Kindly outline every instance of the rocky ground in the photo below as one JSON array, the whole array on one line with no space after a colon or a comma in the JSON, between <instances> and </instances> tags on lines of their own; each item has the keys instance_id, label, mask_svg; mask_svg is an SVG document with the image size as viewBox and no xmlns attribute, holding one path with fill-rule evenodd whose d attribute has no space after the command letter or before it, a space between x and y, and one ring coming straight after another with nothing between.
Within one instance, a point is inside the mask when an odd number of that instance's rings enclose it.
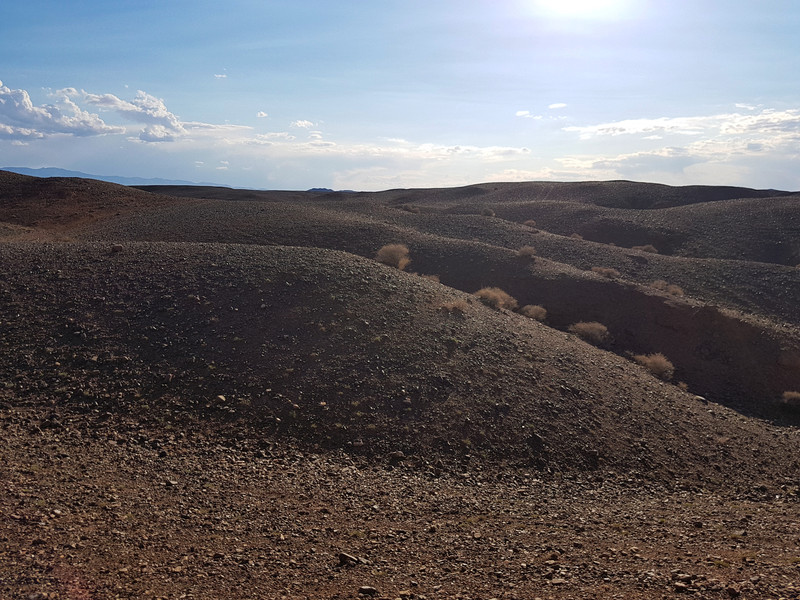
<instances>
[{"instance_id":1,"label":"rocky ground","mask_svg":"<svg viewBox=\"0 0 800 600\"><path fill-rule=\"evenodd\" d=\"M796 225L791 218L773 219L797 203L789 193L728 188L673 188L640 184L500 184L450 190L409 190L370 195L242 192L222 189L172 190L196 197L182 198L83 180L36 180L0 173L0 598L35 600L317 598L457 599L702 598L800 599L800 433L795 412L777 402L780 392L800 381L797 299L800 272L788 264L682 256L663 256L522 226L520 218L552 201L569 202L575 224L630 237L682 222L651 212L689 210L708 232L720 201L762 225L719 252L750 252L768 234L791 245ZM544 303L549 313L544 323L483 304L469 293L484 285L503 285L523 303ZM674 380L661 381L630 359L630 353L651 347L668 349L677 366ZM372 261L378 246L397 241L409 244L413 269L440 282ZM606 321L613 337L596 347L567 332L570 322L595 319ZM648 286L655 277L686 286L687 297L672 296ZM516 250L529 242L539 250L535 258L518 257ZM621 271L610 279L590 271L595 264ZM554 212L552 228L570 226ZM592 213L581 222L575 204ZM490 203L498 216L479 214Z\"/></svg>"},{"instance_id":2,"label":"rocky ground","mask_svg":"<svg viewBox=\"0 0 800 600\"><path fill-rule=\"evenodd\" d=\"M396 455L376 462L340 452L312 452L293 445L212 430L148 427L135 419L5 407L0 414L3 530L0 534L0 595L10 598L470 598L671 598L680 593L697 598L796 598L800 593L800 516L797 480L778 481L734 494L699 487L648 483L614 472L552 474L506 469L464 458L463 464L443 466Z\"/></svg>"}]
</instances>

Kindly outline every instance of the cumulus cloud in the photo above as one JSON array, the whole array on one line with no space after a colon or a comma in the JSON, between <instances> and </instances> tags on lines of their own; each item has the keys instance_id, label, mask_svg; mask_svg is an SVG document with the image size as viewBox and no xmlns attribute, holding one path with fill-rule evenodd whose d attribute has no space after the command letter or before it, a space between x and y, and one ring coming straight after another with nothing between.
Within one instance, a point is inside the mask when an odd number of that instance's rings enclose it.
<instances>
[{"instance_id":1,"label":"cumulus cloud","mask_svg":"<svg viewBox=\"0 0 800 600\"><path fill-rule=\"evenodd\" d=\"M307 129L312 127L315 125L313 122L306 120L298 120L291 122L290 126L297 128L303 128Z\"/></svg>"},{"instance_id":2,"label":"cumulus cloud","mask_svg":"<svg viewBox=\"0 0 800 600\"><path fill-rule=\"evenodd\" d=\"M227 78L227 74L214 74L214 77L217 79L223 79Z\"/></svg>"},{"instance_id":3,"label":"cumulus cloud","mask_svg":"<svg viewBox=\"0 0 800 600\"><path fill-rule=\"evenodd\" d=\"M265 118L269 116L268 113L267 113L263 111L258 111L255 115L259 118Z\"/></svg>"},{"instance_id":4,"label":"cumulus cloud","mask_svg":"<svg viewBox=\"0 0 800 600\"><path fill-rule=\"evenodd\" d=\"M156 142L165 141L174 141L176 137L186 133L186 129L178 117L168 110L163 100L139 90L132 101L126 101L112 94L95 94L68 88L60 92L71 98L76 98L91 105L115 112L127 120L145 125L139 136L142 141Z\"/></svg>"},{"instance_id":5,"label":"cumulus cloud","mask_svg":"<svg viewBox=\"0 0 800 600\"><path fill-rule=\"evenodd\" d=\"M548 106L549 109L559 109L567 107L567 103L553 103L549 105Z\"/></svg>"},{"instance_id":6,"label":"cumulus cloud","mask_svg":"<svg viewBox=\"0 0 800 600\"><path fill-rule=\"evenodd\" d=\"M56 94L56 103L39 106L34 105L27 91L19 89L11 89L0 82L0 137L8 139L35 139L58 134L66 134L78 136L94 136L124 132L123 128L108 125L97 115L83 110L66 94L60 93Z\"/></svg>"}]
</instances>

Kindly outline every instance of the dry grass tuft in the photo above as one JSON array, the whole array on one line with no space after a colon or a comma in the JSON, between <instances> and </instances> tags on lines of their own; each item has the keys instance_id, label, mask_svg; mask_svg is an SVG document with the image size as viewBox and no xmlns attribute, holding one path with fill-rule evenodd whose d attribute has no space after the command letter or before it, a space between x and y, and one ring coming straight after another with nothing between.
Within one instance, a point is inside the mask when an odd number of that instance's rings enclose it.
<instances>
[{"instance_id":1,"label":"dry grass tuft","mask_svg":"<svg viewBox=\"0 0 800 600\"><path fill-rule=\"evenodd\" d=\"M666 291L668 284L666 281L662 280L654 280L650 285L652 288L663 291Z\"/></svg>"},{"instance_id":2,"label":"dry grass tuft","mask_svg":"<svg viewBox=\"0 0 800 600\"><path fill-rule=\"evenodd\" d=\"M572 233L569 237L573 239L582 240L584 239L583 236L578 233Z\"/></svg>"},{"instance_id":3,"label":"dry grass tuft","mask_svg":"<svg viewBox=\"0 0 800 600\"><path fill-rule=\"evenodd\" d=\"M591 271L595 273L604 277L611 278L616 278L620 277L620 272L613 268L599 267L596 266L591 268Z\"/></svg>"},{"instance_id":4,"label":"dry grass tuft","mask_svg":"<svg viewBox=\"0 0 800 600\"><path fill-rule=\"evenodd\" d=\"M464 314L468 310L469 306L468 302L462 299L458 299L441 304L440 307L443 310L451 314L455 313L460 314Z\"/></svg>"},{"instance_id":5,"label":"dry grass tuft","mask_svg":"<svg viewBox=\"0 0 800 600\"><path fill-rule=\"evenodd\" d=\"M482 216L491 217L495 217L495 213L492 209L487 207L487 208L482 209L481 214Z\"/></svg>"},{"instance_id":6,"label":"dry grass tuft","mask_svg":"<svg viewBox=\"0 0 800 600\"><path fill-rule=\"evenodd\" d=\"M796 391L786 391L782 393L781 404L788 408L796 409L800 409L800 392Z\"/></svg>"},{"instance_id":7,"label":"dry grass tuft","mask_svg":"<svg viewBox=\"0 0 800 600\"><path fill-rule=\"evenodd\" d=\"M519 310L520 314L538 321L543 321L546 319L547 313L546 309L540 305L525 305Z\"/></svg>"},{"instance_id":8,"label":"dry grass tuft","mask_svg":"<svg viewBox=\"0 0 800 600\"><path fill-rule=\"evenodd\" d=\"M666 292L668 294L678 297L683 297L685 294L684 290L681 287L674 284L669 284L663 280L655 280L649 285L655 289Z\"/></svg>"},{"instance_id":9,"label":"dry grass tuft","mask_svg":"<svg viewBox=\"0 0 800 600\"><path fill-rule=\"evenodd\" d=\"M659 252L653 245L649 244L645 245L637 246L632 247L633 250L637 250L639 251L658 254Z\"/></svg>"},{"instance_id":10,"label":"dry grass tuft","mask_svg":"<svg viewBox=\"0 0 800 600\"><path fill-rule=\"evenodd\" d=\"M535 257L537 253L534 247L528 245L522 246L517 252L517 256L523 258L529 258L531 259Z\"/></svg>"},{"instance_id":11,"label":"dry grass tuft","mask_svg":"<svg viewBox=\"0 0 800 600\"><path fill-rule=\"evenodd\" d=\"M522 223L524 225L533 228L535 228L537 225L536 221L532 219L528 219Z\"/></svg>"},{"instance_id":12,"label":"dry grass tuft","mask_svg":"<svg viewBox=\"0 0 800 600\"><path fill-rule=\"evenodd\" d=\"M499 309L504 308L509 310L513 310L517 308L518 304L517 300L501 289L496 287L484 287L473 294L487 305Z\"/></svg>"},{"instance_id":13,"label":"dry grass tuft","mask_svg":"<svg viewBox=\"0 0 800 600\"><path fill-rule=\"evenodd\" d=\"M403 271L411 261L409 257L409 248L403 244L395 243L385 245L379 249L376 255L376 260L382 263L396 268Z\"/></svg>"},{"instance_id":14,"label":"dry grass tuft","mask_svg":"<svg viewBox=\"0 0 800 600\"><path fill-rule=\"evenodd\" d=\"M656 353L647 355L634 355L633 359L639 364L643 366L656 376L666 381L670 380L674 374L674 366L662 353Z\"/></svg>"},{"instance_id":15,"label":"dry grass tuft","mask_svg":"<svg viewBox=\"0 0 800 600\"><path fill-rule=\"evenodd\" d=\"M669 294L678 297L683 297L685 294L684 290L678 286L673 284L669 284L665 291Z\"/></svg>"},{"instance_id":16,"label":"dry grass tuft","mask_svg":"<svg viewBox=\"0 0 800 600\"><path fill-rule=\"evenodd\" d=\"M408 204L401 205L401 209L407 212L411 213L416 214L420 213L420 208L416 206Z\"/></svg>"},{"instance_id":17,"label":"dry grass tuft","mask_svg":"<svg viewBox=\"0 0 800 600\"><path fill-rule=\"evenodd\" d=\"M420 276L424 278L435 282L438 283L440 282L440 278L439 275L435 274L421 274Z\"/></svg>"},{"instance_id":18,"label":"dry grass tuft","mask_svg":"<svg viewBox=\"0 0 800 600\"><path fill-rule=\"evenodd\" d=\"M585 341L594 344L600 344L607 340L610 335L606 326L598 322L578 322L569 326L568 331L579 337Z\"/></svg>"}]
</instances>

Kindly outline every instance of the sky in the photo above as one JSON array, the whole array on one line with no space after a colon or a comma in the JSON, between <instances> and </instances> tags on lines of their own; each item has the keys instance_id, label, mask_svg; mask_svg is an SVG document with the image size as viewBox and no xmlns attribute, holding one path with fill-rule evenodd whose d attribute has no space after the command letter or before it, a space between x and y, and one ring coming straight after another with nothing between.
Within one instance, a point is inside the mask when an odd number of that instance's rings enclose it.
<instances>
[{"instance_id":1,"label":"sky","mask_svg":"<svg viewBox=\"0 0 800 600\"><path fill-rule=\"evenodd\" d=\"M0 4L0 167L57 167L101 175L178 179L260 189L307 189L313 187L362 190L456 186L489 181L567 181L623 179L680 185L708 184L800 191L800 0L562 0L116 0L24 0Z\"/></svg>"}]
</instances>

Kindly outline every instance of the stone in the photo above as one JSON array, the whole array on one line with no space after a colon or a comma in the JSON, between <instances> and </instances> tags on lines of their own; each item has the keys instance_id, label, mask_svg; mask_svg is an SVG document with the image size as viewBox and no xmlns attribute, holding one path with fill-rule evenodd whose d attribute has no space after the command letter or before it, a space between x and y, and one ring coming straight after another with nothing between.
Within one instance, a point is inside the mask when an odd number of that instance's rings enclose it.
<instances>
[{"instance_id":1,"label":"stone","mask_svg":"<svg viewBox=\"0 0 800 600\"><path fill-rule=\"evenodd\" d=\"M374 597L378 595L379 593L377 589L371 586L361 586L358 590L358 594L365 596Z\"/></svg>"},{"instance_id":2,"label":"stone","mask_svg":"<svg viewBox=\"0 0 800 600\"><path fill-rule=\"evenodd\" d=\"M352 566L357 564L360 562L358 558L350 554L343 552L339 552L338 558L340 566Z\"/></svg>"},{"instance_id":3,"label":"stone","mask_svg":"<svg viewBox=\"0 0 800 600\"><path fill-rule=\"evenodd\" d=\"M741 592L740 593L739 589L732 585L730 585L726 587L726 592L731 598L735 598L739 596L740 596Z\"/></svg>"}]
</instances>

